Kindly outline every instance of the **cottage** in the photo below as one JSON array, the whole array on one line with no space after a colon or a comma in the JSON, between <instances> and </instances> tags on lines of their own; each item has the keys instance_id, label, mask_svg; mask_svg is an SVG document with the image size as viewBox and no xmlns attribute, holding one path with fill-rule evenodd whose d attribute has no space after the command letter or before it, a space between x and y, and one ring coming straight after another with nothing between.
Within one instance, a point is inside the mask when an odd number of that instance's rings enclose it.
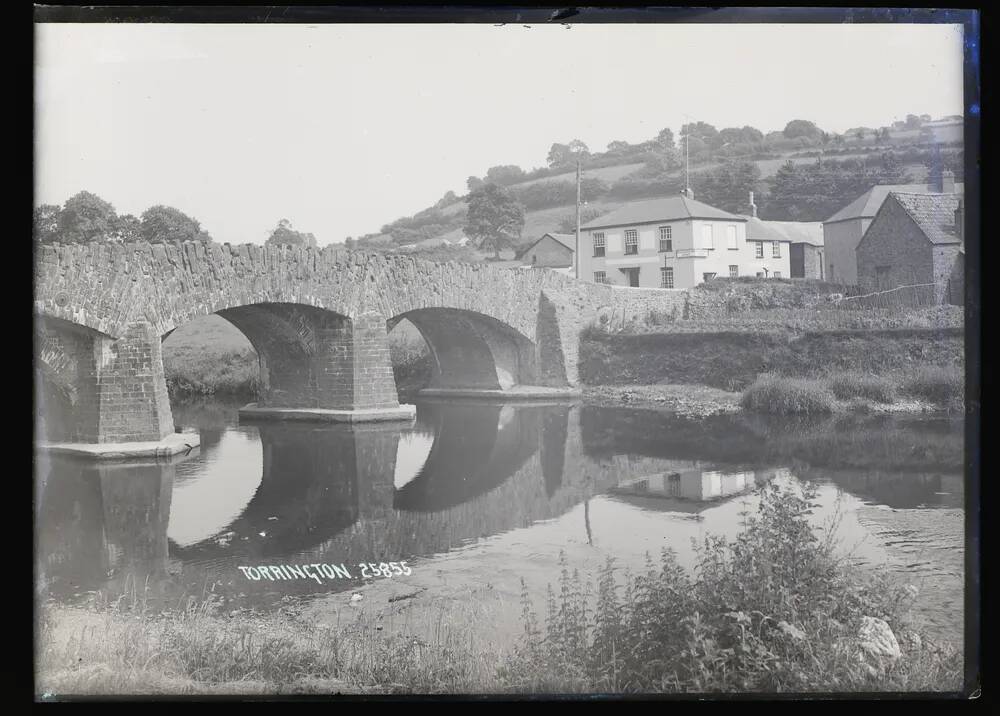
<instances>
[{"instance_id":1,"label":"cottage","mask_svg":"<svg viewBox=\"0 0 1000 716\"><path fill-rule=\"evenodd\" d=\"M547 233L519 253L517 257L523 264L541 268L565 269L572 268L575 250L575 234Z\"/></svg>"},{"instance_id":2,"label":"cottage","mask_svg":"<svg viewBox=\"0 0 1000 716\"><path fill-rule=\"evenodd\" d=\"M956 194L922 194L890 192L859 243L856 250L859 285L868 292L882 291L905 286L921 286L913 292L926 302L962 304L964 292L963 198Z\"/></svg>"},{"instance_id":3,"label":"cottage","mask_svg":"<svg viewBox=\"0 0 1000 716\"><path fill-rule=\"evenodd\" d=\"M789 275L789 241L764 232L755 222L751 227L749 216L734 214L695 200L689 189L680 195L630 203L581 226L580 279L623 286L678 289L689 288L716 277L758 276L785 277Z\"/></svg>"},{"instance_id":4,"label":"cottage","mask_svg":"<svg viewBox=\"0 0 1000 716\"><path fill-rule=\"evenodd\" d=\"M963 194L964 184L955 182L953 172L943 171L936 180L928 184L892 185L876 185L836 213L823 223L825 274L828 281L854 286L858 283L857 262L855 252L859 242L890 192L901 192L919 194Z\"/></svg>"}]
</instances>

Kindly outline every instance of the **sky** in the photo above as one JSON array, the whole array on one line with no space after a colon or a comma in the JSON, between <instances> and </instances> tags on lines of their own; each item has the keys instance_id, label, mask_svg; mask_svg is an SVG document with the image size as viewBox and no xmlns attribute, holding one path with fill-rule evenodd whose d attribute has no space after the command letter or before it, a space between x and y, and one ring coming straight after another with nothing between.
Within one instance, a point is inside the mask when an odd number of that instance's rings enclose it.
<instances>
[{"instance_id":1,"label":"sky","mask_svg":"<svg viewBox=\"0 0 1000 716\"><path fill-rule=\"evenodd\" d=\"M382 225L430 206L450 190L465 194L467 178L500 164L516 164L527 170L544 165L551 143L581 139L593 151L603 151L610 141L641 142L693 120L720 127L751 125L765 132L782 129L790 119L809 119L827 131L888 124L909 114L963 115L962 26L890 24L786 25L774 24L378 25L59 24L36 24L35 107L35 203L59 204L84 189L112 203L119 214L140 214L155 203L173 206L198 219L217 242L263 243L281 218L289 219L296 229L314 233L320 246L379 230Z\"/></svg>"}]
</instances>

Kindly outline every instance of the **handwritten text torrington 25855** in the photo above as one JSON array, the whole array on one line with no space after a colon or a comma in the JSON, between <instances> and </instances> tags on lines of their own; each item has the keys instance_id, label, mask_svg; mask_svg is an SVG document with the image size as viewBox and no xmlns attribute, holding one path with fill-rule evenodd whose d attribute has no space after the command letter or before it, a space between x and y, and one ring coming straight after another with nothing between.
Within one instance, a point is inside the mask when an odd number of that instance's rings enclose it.
<instances>
[{"instance_id":1,"label":"handwritten text torrington 25855","mask_svg":"<svg viewBox=\"0 0 1000 716\"><path fill-rule=\"evenodd\" d=\"M250 567L242 566L238 567L247 579L254 581L265 579L272 581L282 580L313 579L322 585L324 576L327 580L338 579L352 579L352 575L343 563L337 564L314 563L307 565L290 565ZM403 576L411 575L412 571L405 562L391 562L389 563L358 563L361 578Z\"/></svg>"}]
</instances>

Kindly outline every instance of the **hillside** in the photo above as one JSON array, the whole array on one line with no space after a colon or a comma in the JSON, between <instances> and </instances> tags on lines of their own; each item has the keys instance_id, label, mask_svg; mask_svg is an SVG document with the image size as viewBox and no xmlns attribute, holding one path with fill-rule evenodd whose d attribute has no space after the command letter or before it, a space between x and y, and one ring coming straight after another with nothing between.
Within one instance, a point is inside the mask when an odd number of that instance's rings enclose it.
<instances>
[{"instance_id":1,"label":"hillside","mask_svg":"<svg viewBox=\"0 0 1000 716\"><path fill-rule=\"evenodd\" d=\"M721 130L717 135L741 138L712 147L713 127L700 123L692 128L689 182L697 198L727 210L742 213L748 211L748 193L753 190L761 217L776 220L822 221L875 183L926 182L931 166L954 170L957 180L962 180L962 125L930 123L929 127L857 128L836 136L817 129L815 136L784 137L780 131L764 135L751 128ZM635 145L616 142L604 153L584 153L582 178L585 221L631 201L676 193L684 187L683 155L676 145L666 148L655 140ZM484 179L469 177L470 188L488 181L501 184L526 209L521 246L527 245L546 232L570 230L575 214L575 166L556 163L550 167L526 172L512 165L491 168ZM464 229L467 200L450 192L434 206L383 226L381 232L357 238L356 246L373 250L434 252L436 257L449 257L453 251L460 260L482 260L490 254L466 245ZM701 140L694 130L702 131L708 138Z\"/></svg>"}]
</instances>

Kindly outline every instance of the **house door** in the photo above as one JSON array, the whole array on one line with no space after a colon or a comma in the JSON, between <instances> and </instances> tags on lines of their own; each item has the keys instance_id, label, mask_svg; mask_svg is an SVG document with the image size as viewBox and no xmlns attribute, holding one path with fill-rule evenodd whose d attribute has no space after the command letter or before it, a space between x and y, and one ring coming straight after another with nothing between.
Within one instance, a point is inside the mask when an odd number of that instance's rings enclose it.
<instances>
[{"instance_id":1,"label":"house door","mask_svg":"<svg viewBox=\"0 0 1000 716\"><path fill-rule=\"evenodd\" d=\"M631 287L639 287L639 274L640 270L637 266L633 268L624 268L620 270L625 274L627 281L627 285Z\"/></svg>"}]
</instances>

